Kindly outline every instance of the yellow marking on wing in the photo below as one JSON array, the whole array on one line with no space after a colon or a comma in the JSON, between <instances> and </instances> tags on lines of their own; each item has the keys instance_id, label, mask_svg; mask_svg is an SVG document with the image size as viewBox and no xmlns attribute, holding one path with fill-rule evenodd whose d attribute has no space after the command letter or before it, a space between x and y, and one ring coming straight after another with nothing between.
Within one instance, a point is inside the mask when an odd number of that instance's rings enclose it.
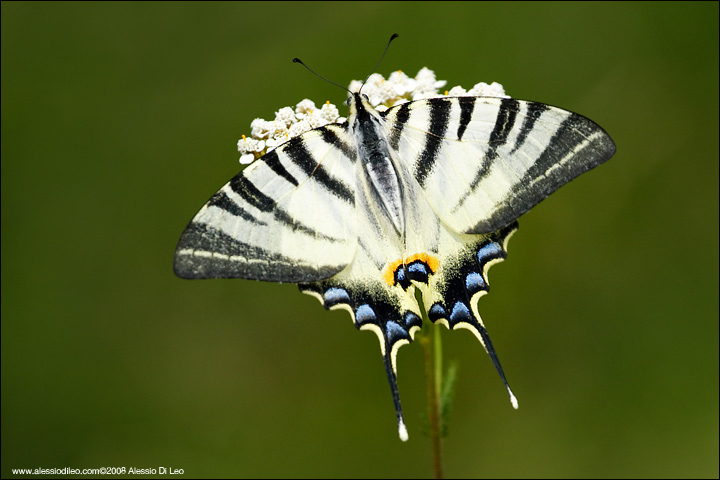
<instances>
[{"instance_id":1,"label":"yellow marking on wing","mask_svg":"<svg viewBox=\"0 0 720 480\"><path fill-rule=\"evenodd\" d=\"M388 264L383 273L383 278L388 286L393 286L395 280L394 278L396 270L402 265L407 265L416 261L420 261L426 264L432 273L436 273L439 267L439 260L435 257L425 252L415 254L404 259L398 259Z\"/></svg>"},{"instance_id":2,"label":"yellow marking on wing","mask_svg":"<svg viewBox=\"0 0 720 480\"><path fill-rule=\"evenodd\" d=\"M395 272L399 266L403 264L403 259L398 259L389 264L385 269L384 274L383 272L383 277L387 285L392 286L394 285L394 276Z\"/></svg>"},{"instance_id":3,"label":"yellow marking on wing","mask_svg":"<svg viewBox=\"0 0 720 480\"><path fill-rule=\"evenodd\" d=\"M419 253L407 258L405 263L406 265L418 260L419 260L426 264L430 269L432 274L438 271L439 265L439 261L437 258L426 253Z\"/></svg>"}]
</instances>

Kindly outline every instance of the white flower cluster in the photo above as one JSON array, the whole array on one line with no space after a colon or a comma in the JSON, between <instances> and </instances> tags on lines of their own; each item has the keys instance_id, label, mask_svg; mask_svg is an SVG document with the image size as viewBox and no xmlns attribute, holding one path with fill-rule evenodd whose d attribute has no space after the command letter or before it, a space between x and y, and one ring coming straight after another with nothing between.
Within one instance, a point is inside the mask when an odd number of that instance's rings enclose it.
<instances>
[{"instance_id":1,"label":"white flower cluster","mask_svg":"<svg viewBox=\"0 0 720 480\"><path fill-rule=\"evenodd\" d=\"M328 101L318 109L310 99L303 99L295 108L285 107L276 112L275 119L270 121L258 118L251 123L251 132L252 138L248 138L244 134L238 142L238 150L241 154L240 163L248 164L286 141L310 130L332 123L339 123L345 121L345 117L340 117L337 107Z\"/></svg>"},{"instance_id":2,"label":"white flower cluster","mask_svg":"<svg viewBox=\"0 0 720 480\"><path fill-rule=\"evenodd\" d=\"M489 84L482 82L477 84L469 90L456 86L440 95L437 91L448 83L443 80L438 81L433 71L424 66L413 79L401 71L392 72L386 80L379 74L372 74L364 84L356 79L351 82L349 88L350 92L357 92L362 87L363 94L367 95L372 106L383 112L393 106L410 101L447 96L487 96L509 98L505 93L502 85L496 82ZM258 118L251 123L251 138L247 138L244 134L238 142L238 150L241 154L240 163L248 164L286 141L310 130L331 123L342 123L347 119L340 117L337 107L328 101L318 110L312 101L306 99L298 103L295 108L285 107L276 112L275 120L269 121Z\"/></svg>"},{"instance_id":3,"label":"white flower cluster","mask_svg":"<svg viewBox=\"0 0 720 480\"><path fill-rule=\"evenodd\" d=\"M363 94L367 95L371 104L381 112L390 107L410 101L447 96L488 96L509 98L505 93L502 85L496 82L489 84L483 82L476 84L471 90L466 90L459 86L453 88L441 94L437 91L448 83L443 80L437 80L434 72L424 66L413 79L401 71L392 72L386 80L379 74L372 74L363 86L362 81L352 80L349 89L355 93L362 87Z\"/></svg>"}]
</instances>

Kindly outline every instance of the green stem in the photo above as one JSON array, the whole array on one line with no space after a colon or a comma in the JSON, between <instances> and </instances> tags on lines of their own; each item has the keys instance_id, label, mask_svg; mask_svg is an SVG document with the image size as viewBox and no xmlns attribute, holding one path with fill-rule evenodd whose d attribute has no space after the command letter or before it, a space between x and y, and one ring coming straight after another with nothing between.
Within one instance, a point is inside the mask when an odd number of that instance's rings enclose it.
<instances>
[{"instance_id":1,"label":"green stem","mask_svg":"<svg viewBox=\"0 0 720 480\"><path fill-rule=\"evenodd\" d=\"M441 398L441 394L443 386L443 356L441 332L440 326L433 325L434 355L435 359L434 364L434 371L436 387L436 391L438 398ZM440 417L441 426L442 428L442 417ZM441 406L439 402L439 408Z\"/></svg>"},{"instance_id":2,"label":"green stem","mask_svg":"<svg viewBox=\"0 0 720 480\"><path fill-rule=\"evenodd\" d=\"M435 325L430 326L430 321L419 300L424 323L433 331L431 338L429 330L423 331L419 339L424 351L424 359L430 430L434 472L435 479L444 478L442 456L442 426L440 396L442 381L442 348L440 332L440 327Z\"/></svg>"}]
</instances>

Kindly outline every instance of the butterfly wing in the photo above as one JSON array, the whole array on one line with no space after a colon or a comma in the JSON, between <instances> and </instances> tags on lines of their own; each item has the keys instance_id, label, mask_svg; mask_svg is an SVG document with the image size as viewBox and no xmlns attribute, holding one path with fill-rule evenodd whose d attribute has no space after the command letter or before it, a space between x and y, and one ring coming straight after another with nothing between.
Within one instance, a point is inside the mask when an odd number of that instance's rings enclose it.
<instances>
[{"instance_id":1,"label":"butterfly wing","mask_svg":"<svg viewBox=\"0 0 720 480\"><path fill-rule=\"evenodd\" d=\"M237 175L210 199L195 216L181 236L176 250L174 267L177 275L184 278L241 278L285 282L300 282L317 281L333 276L347 266L354 258L357 240L355 216L355 176L356 154L349 146L345 124L336 124L313 130L291 140L265 155Z\"/></svg>"},{"instance_id":2,"label":"butterfly wing","mask_svg":"<svg viewBox=\"0 0 720 480\"><path fill-rule=\"evenodd\" d=\"M495 97L449 97L410 102L388 110L387 115L390 142L401 158L415 159L411 169L436 214L453 230L460 233L475 234L495 231L509 224L566 183L609 159L615 151L615 145L605 131L592 121L580 115L541 103Z\"/></svg>"},{"instance_id":3,"label":"butterfly wing","mask_svg":"<svg viewBox=\"0 0 720 480\"><path fill-rule=\"evenodd\" d=\"M506 257L508 239L517 227L516 219L565 183L610 158L616 149L609 137L599 126L582 116L540 103L488 97L447 97L406 103L386 111L387 138L394 156L410 173L404 190L412 193L412 205L428 205L423 217L425 224L414 249L422 253L411 258L435 259L430 262L405 262L397 268L395 278L409 278L421 292L428 317L453 329L464 328L470 330L484 346L507 389L512 405L517 408L517 401L509 386L489 335L480 317L477 306L478 300L489 291L488 268ZM402 281L396 281L391 289L401 296ZM384 337L389 344L393 337L389 330ZM412 235L405 242L412 246ZM413 319L411 310L404 317Z\"/></svg>"}]
</instances>

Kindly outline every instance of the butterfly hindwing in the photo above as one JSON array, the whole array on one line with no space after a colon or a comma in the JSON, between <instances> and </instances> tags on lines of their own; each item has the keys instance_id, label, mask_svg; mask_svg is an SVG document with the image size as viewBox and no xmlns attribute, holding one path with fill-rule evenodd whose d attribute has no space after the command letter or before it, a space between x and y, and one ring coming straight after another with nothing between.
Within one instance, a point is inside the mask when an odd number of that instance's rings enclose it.
<instances>
[{"instance_id":1,"label":"butterfly hindwing","mask_svg":"<svg viewBox=\"0 0 720 480\"><path fill-rule=\"evenodd\" d=\"M441 323L450 329L467 328L477 337L489 355L507 390L513 405L517 408L517 402L508 384L489 335L480 318L477 308L478 299L489 291L488 268L494 264L505 259L508 239L517 227L515 223L498 231L485 235L461 235L450 231L440 223L438 217L432 216L436 228L430 228L426 239L431 247L419 253L409 254L378 266L366 251L368 247L382 245L379 239L361 246L353 264L332 278L318 282L299 285L301 291L314 296L328 309L347 309L357 329L372 331L377 335L394 403L401 438L407 438L397 385L397 353L400 347L413 341L415 335L422 327L421 313L415 295L416 287L421 291L425 308L431 321ZM421 197L418 202L428 208Z\"/></svg>"},{"instance_id":2,"label":"butterfly hindwing","mask_svg":"<svg viewBox=\"0 0 720 480\"><path fill-rule=\"evenodd\" d=\"M567 182L610 158L616 150L613 142L600 126L580 115L541 103L506 98L484 97L445 97L410 102L390 109L386 114L390 143L394 143L399 156L413 162L413 172L435 212L450 227L459 233L485 233L495 231L509 224Z\"/></svg>"},{"instance_id":3,"label":"butterfly hindwing","mask_svg":"<svg viewBox=\"0 0 720 480\"><path fill-rule=\"evenodd\" d=\"M351 262L354 256L357 240L355 216L355 171L356 159L353 151L347 148L347 134L343 125L330 125L306 133L289 141L262 157L233 178L203 206L182 234L176 250L175 271L182 278L241 278L285 282L315 281L333 276Z\"/></svg>"}]
</instances>

